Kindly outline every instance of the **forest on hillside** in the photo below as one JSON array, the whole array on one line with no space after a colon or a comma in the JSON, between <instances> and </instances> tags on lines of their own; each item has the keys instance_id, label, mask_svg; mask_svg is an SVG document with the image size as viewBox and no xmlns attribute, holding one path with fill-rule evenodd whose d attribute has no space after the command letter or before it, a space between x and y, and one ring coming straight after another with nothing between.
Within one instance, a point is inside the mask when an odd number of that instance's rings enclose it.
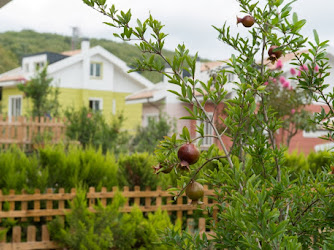
<instances>
[{"instance_id":1,"label":"forest on hillside","mask_svg":"<svg viewBox=\"0 0 334 250\"><path fill-rule=\"evenodd\" d=\"M59 53L64 51L68 51L72 49L72 38L69 36L65 36L57 34L47 33L39 33L32 30L24 30L19 32L11 31L0 33L0 74L19 66L21 59L24 55L27 55L46 51ZM117 42L105 39L99 39L91 38L90 41L91 47L99 45L107 50L127 63L130 67L136 60L140 58L140 51L133 45L122 42ZM141 74L153 82L156 83L162 80L162 76L160 73L150 72L145 72ZM169 51L164 51L168 57L173 57L173 52ZM80 42L77 42L75 49L80 49Z\"/></svg>"}]
</instances>

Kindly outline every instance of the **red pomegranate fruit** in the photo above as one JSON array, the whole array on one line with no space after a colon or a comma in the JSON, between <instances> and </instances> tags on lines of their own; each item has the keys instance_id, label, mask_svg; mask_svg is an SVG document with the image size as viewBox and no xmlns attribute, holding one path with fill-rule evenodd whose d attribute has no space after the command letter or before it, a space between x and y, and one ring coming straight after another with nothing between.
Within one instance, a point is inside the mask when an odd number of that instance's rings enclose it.
<instances>
[{"instance_id":1,"label":"red pomegranate fruit","mask_svg":"<svg viewBox=\"0 0 334 250\"><path fill-rule=\"evenodd\" d=\"M251 15L247 15L242 18L237 17L237 24L242 23L244 27L247 27L248 28L253 26L255 22L255 21L254 17L250 16Z\"/></svg>"},{"instance_id":2,"label":"red pomegranate fruit","mask_svg":"<svg viewBox=\"0 0 334 250\"><path fill-rule=\"evenodd\" d=\"M195 181L191 181L191 182L187 187L185 191L187 197L192 200L191 204L202 204L202 202L198 200L201 199L204 195L204 187L199 183Z\"/></svg>"},{"instance_id":3,"label":"red pomegranate fruit","mask_svg":"<svg viewBox=\"0 0 334 250\"><path fill-rule=\"evenodd\" d=\"M189 168L189 165L195 164L199 159L200 155L200 153L196 146L194 144L190 143L186 143L179 148L178 153L178 157L181 162L181 167L184 167Z\"/></svg>"},{"instance_id":4,"label":"red pomegranate fruit","mask_svg":"<svg viewBox=\"0 0 334 250\"><path fill-rule=\"evenodd\" d=\"M282 51L280 50L274 50L278 48L278 46L274 45L270 47L268 51L269 59L273 64L276 60L282 56Z\"/></svg>"}]
</instances>

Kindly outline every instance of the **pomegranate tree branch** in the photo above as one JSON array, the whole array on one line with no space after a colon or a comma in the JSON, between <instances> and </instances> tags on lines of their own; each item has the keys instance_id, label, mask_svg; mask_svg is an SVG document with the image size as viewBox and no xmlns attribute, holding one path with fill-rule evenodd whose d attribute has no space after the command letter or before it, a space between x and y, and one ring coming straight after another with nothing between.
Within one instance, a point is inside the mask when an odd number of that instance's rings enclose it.
<instances>
[{"instance_id":1,"label":"pomegranate tree branch","mask_svg":"<svg viewBox=\"0 0 334 250\"><path fill-rule=\"evenodd\" d=\"M225 158L227 158L227 154L226 156L219 156L213 157L207 160L199 167L197 168L195 172L191 178L187 183L181 190L174 198L175 200L181 196L185 190L190 184L191 182L195 180L195 178L200 171L205 165L214 160Z\"/></svg>"}]
</instances>

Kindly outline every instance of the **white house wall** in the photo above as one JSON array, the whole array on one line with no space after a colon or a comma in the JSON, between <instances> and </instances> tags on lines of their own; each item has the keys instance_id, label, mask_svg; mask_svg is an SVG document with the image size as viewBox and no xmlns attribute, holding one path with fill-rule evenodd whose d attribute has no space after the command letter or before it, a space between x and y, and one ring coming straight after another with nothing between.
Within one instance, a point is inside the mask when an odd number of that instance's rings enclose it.
<instances>
[{"instance_id":1,"label":"white house wall","mask_svg":"<svg viewBox=\"0 0 334 250\"><path fill-rule=\"evenodd\" d=\"M54 73L51 73L50 76L54 79L53 83L57 85L58 87L63 88L82 88L83 84L82 63L83 62L78 62L61 70Z\"/></svg>"},{"instance_id":2,"label":"white house wall","mask_svg":"<svg viewBox=\"0 0 334 250\"><path fill-rule=\"evenodd\" d=\"M143 87L142 85L135 82L135 80L131 79L128 73L125 73L120 70L115 70L114 75L114 83L115 81L114 90L112 91L116 92L127 93L132 93L143 89ZM138 74L136 73L129 73L132 74Z\"/></svg>"}]
</instances>

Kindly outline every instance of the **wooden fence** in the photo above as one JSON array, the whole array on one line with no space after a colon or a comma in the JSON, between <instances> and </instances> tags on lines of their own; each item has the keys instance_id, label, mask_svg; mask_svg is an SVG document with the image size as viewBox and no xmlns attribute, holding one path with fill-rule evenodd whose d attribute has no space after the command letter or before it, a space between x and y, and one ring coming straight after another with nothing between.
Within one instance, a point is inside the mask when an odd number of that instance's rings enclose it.
<instances>
[{"instance_id":1,"label":"wooden fence","mask_svg":"<svg viewBox=\"0 0 334 250\"><path fill-rule=\"evenodd\" d=\"M8 232L5 238L0 245L0 249L55 249L59 248L55 242L51 241L47 230L46 223L54 218L54 216L63 216L70 211L69 205L69 201L73 200L76 195L76 190L72 189L69 193L65 193L64 189L60 188L56 194L52 189L47 189L46 193L42 193L37 188L33 194L26 194L23 190L20 194L16 194L14 190L10 190L9 194L5 195L0 191L0 220L6 218L10 218L27 223L32 220L38 223L41 227L37 229L35 225L30 225L24 228L20 226L14 226L10 232ZM194 219L190 217L199 206L189 205L190 202L184 194L173 203L173 195L166 191L161 190L159 187L155 190L148 188L140 191L140 187L136 186L133 191L126 187L121 191L122 195L127 198L127 202L121 210L123 212L130 212L133 206L136 205L144 212L153 212L160 208L167 211L170 215L175 214L177 219L181 221L187 215L187 224L191 231L194 229ZM118 189L115 187L110 191L103 187L100 192L96 192L94 188L91 187L86 195L88 208L89 210L94 211L94 207L98 199L103 206L110 204ZM210 191L206 185L204 189L203 207L208 206L213 206L215 203L214 199L207 197L215 195L212 189ZM202 233L206 232L206 227L205 218L199 218L198 225L198 230ZM213 217L216 218L217 209L213 209ZM24 238L22 236L24 230Z\"/></svg>"},{"instance_id":2,"label":"wooden fence","mask_svg":"<svg viewBox=\"0 0 334 250\"><path fill-rule=\"evenodd\" d=\"M8 117L5 118L0 115L0 147L7 149L11 144L15 144L24 149L30 149L34 142L41 143L41 140L47 140L48 142L55 143L62 141L65 137L65 130L66 128L63 120L56 118L51 119L43 117L40 118L40 120L37 118L15 117L10 118Z\"/></svg>"}]
</instances>

